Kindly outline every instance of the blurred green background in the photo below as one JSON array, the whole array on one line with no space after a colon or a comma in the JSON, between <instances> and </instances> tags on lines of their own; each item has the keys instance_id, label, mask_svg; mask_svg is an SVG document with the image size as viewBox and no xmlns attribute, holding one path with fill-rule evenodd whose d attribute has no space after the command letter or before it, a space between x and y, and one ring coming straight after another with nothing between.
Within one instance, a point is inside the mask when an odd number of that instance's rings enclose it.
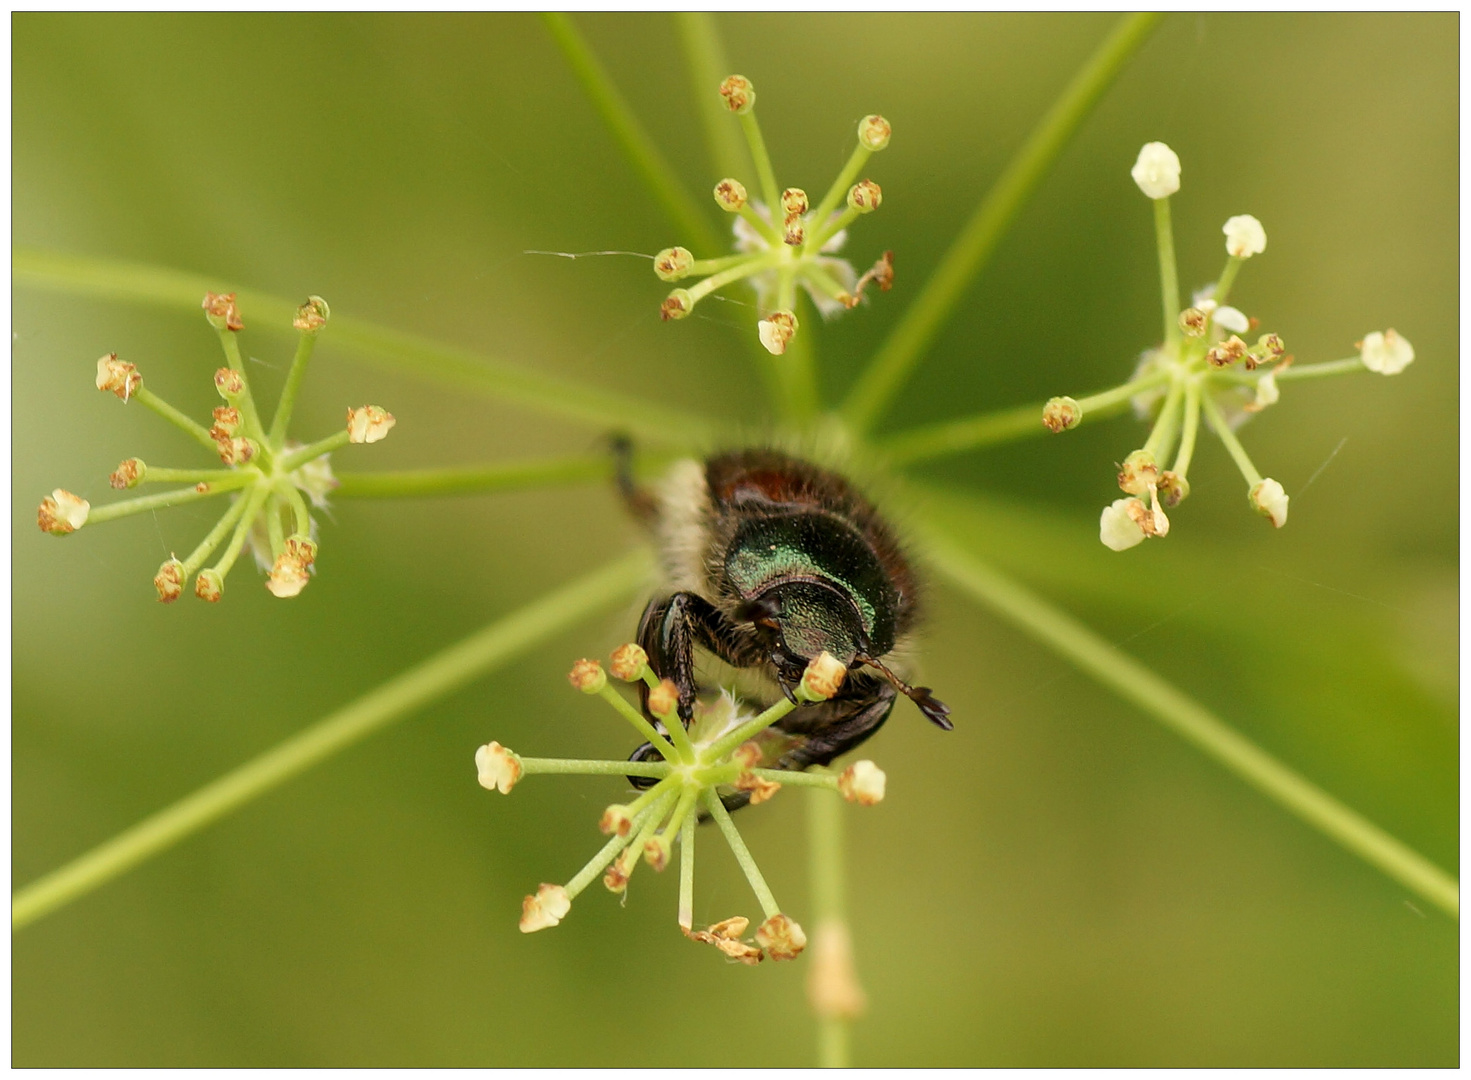
<instances>
[{"instance_id":1,"label":"blurred green background","mask_svg":"<svg viewBox=\"0 0 1471 1080\"><path fill-rule=\"evenodd\" d=\"M1096 542L1115 462L1144 439L1129 419L929 466L924 479L974 493L973 542L1301 771L1448 870L1457 871L1457 15L1405 16L1170 16L1125 71L1020 216L886 422L891 428L1115 384L1159 333L1151 210L1127 176L1140 144L1163 138L1185 162L1174 225L1187 289L1219 271L1224 218L1249 211L1266 223L1269 249L1244 269L1235 297L1305 361L1347 357L1365 332L1393 325L1419 355L1405 375L1295 384L1243 433L1258 465L1293 495L1291 525L1277 534L1246 510L1239 479L1217 441L1206 439L1169 539L1114 556ZM13 952L14 1065L779 1065L815 1060L800 963L735 969L676 933L674 875L636 877L626 907L594 889L555 933L518 934L518 900L542 880L564 880L594 849L596 812L625 789L615 781L546 778L502 800L474 784L473 749L492 736L529 754L622 757L633 743L606 711L567 692L564 670L630 636L633 606L572 631L15 936ZM661 326L661 287L642 258L552 259L526 250L654 250L680 241L601 125L538 19L517 15L405 17L15 15L13 19L13 229L17 245L158 264L294 298L313 292L350 314L600 386L619 386L761 429L750 309L727 303ZM1457 926L962 597L935 588L924 668L958 722L943 736L903 705L867 750L890 773L890 799L850 818L853 923L872 1010L853 1036L860 1065L1454 1065L1457 1061ZM140 516L56 542L33 526L36 501L58 485L101 503L119 459L195 462L185 439L92 388L96 356L116 349L176 405L207 416L219 351L202 318L20 289L14 298L13 867L22 885L287 736L407 665L639 541L609 489L337 505L324 525L319 577L296 602L275 602L242 564L222 605L157 605L149 578L169 551L190 548L214 517L206 506ZM882 110L896 135L870 168L885 205L853 231L855 262L895 249L899 283L815 337L830 400L852 380L1025 134L1112 25L1112 16L749 16L720 17L731 66L753 79L780 180L820 192L848 154L857 117ZM393 439L352 456L352 468L397 468L587 451L599 434L392 373L335 346L329 326L302 398L297 432L330 431L347 403L382 402L399 417ZM702 196L714 180L671 18L585 15L576 19L687 185ZM741 817L748 840L788 911L807 906L802 805L790 794ZM695 918L756 912L733 862L706 845ZM244 312L259 383L282 378L292 342ZM680 1017L652 1033L638 1001L653 1000Z\"/></svg>"}]
</instances>

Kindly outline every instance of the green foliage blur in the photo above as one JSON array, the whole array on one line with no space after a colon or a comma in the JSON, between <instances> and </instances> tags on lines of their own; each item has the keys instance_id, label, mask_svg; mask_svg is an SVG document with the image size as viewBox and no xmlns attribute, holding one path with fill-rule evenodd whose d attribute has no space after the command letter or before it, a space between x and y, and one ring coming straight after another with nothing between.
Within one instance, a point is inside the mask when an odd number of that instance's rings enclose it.
<instances>
[{"instance_id":1,"label":"green foliage blur","mask_svg":"<svg viewBox=\"0 0 1471 1080\"><path fill-rule=\"evenodd\" d=\"M1162 138L1185 163L1173 217L1186 289L1214 279L1227 216L1254 213L1270 237L1233 294L1304 362L1351 356L1364 333L1394 326L1419 357L1405 374L1294 384L1242 434L1258 465L1292 494L1291 524L1277 533L1254 515L1221 444L1206 436L1170 537L1118 555L1097 543L1098 510L1117 495L1111 466L1144 439L1130 418L923 467L924 483L971 492L976 549L1046 593L1326 789L1453 873L1457 867L1457 15L1172 15L1145 45L1022 212L884 425L886 430L1115 385L1160 333L1151 209L1127 175L1141 143ZM631 636L634 606L589 624L335 759L14 937L12 1063L23 1066L804 1065L815 1060L801 964L731 967L675 930L675 875L640 872L624 906L595 886L555 932L517 933L520 897L575 870L598 844L597 813L626 789L613 779L535 778L504 799L476 786L472 752L489 738L546 756L625 756L634 742L605 709L568 691L563 671ZM663 287L640 257L564 259L528 251L652 251L680 241L603 128L540 22L532 16L68 15L13 15L13 237L22 246L158 264L297 299L318 292L339 312L763 429L751 307L714 301L677 325L658 322ZM924 675L954 710L956 731L943 735L903 704L865 751L889 771L888 801L849 815L852 920L871 1009L853 1035L859 1065L1455 1065L1458 927L966 599L933 588ZM243 561L221 605L155 603L151 574L214 521L212 505L129 518L58 541L35 530L35 503L57 485L106 503L108 474L124 456L185 466L199 451L153 416L93 389L95 358L116 349L173 403L207 417L219 349L202 318L18 288L13 305L13 882L29 882L474 629L640 541L603 486L482 498L339 502L324 525L318 578L296 601L273 600ZM826 397L838 400L1033 124L1113 24L1107 15L721 16L731 66L753 79L779 178L818 194L847 156L858 117L881 110L896 134L867 172L883 185L884 207L851 230L854 261L896 251L896 288L815 334ZM362 363L327 328L302 396L297 431L331 431L348 405L379 401L399 418L392 439L352 450L350 468L404 468L589 451L601 435ZM578 15L576 20L686 184L703 199L713 180L676 32L668 16ZM807 892L802 798L789 791L740 822L782 903L801 919ZM729 855L703 845L695 919L757 912ZM260 385L284 378L292 338L245 312L244 344Z\"/></svg>"}]
</instances>

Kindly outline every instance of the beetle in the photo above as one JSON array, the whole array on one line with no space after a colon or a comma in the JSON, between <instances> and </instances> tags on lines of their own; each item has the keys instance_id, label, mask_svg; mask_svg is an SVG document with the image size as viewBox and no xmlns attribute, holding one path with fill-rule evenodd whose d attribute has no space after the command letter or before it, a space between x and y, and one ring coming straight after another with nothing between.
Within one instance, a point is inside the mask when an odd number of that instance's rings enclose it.
<instances>
[{"instance_id":1,"label":"beetle","mask_svg":"<svg viewBox=\"0 0 1471 1080\"><path fill-rule=\"evenodd\" d=\"M919 612L916 577L891 527L845 477L774 448L753 448L720 453L704 461L680 460L654 490L640 487L633 477L631 443L615 438L618 486L631 512L652 532L665 583L643 612L637 636L654 673L675 683L680 721L689 726L700 687L697 677L698 650L759 684L755 693L775 701L777 691L791 699L809 660L826 651L848 667L838 694L829 701L800 705L760 738L763 766L797 771L827 763L864 742L882 726L902 693L935 725L950 731L949 709L925 687L909 685L903 677ZM632 761L657 756L646 743L633 752ZM648 686L640 686L641 702L649 719ZM727 797L727 805L744 805L745 793ZM630 777L640 787L653 782Z\"/></svg>"}]
</instances>

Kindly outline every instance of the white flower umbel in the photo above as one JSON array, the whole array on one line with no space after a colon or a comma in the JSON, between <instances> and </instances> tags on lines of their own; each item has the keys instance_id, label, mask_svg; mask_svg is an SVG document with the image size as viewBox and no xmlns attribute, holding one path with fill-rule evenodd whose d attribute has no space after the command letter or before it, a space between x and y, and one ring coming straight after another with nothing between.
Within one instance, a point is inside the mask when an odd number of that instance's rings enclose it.
<instances>
[{"instance_id":1,"label":"white flower umbel","mask_svg":"<svg viewBox=\"0 0 1471 1080\"><path fill-rule=\"evenodd\" d=\"M1156 141L1144 144L1131 171L1132 178L1141 191L1151 199L1166 198L1176 193L1180 187L1181 164L1177 155L1166 143Z\"/></svg>"},{"instance_id":2,"label":"white flower umbel","mask_svg":"<svg viewBox=\"0 0 1471 1080\"><path fill-rule=\"evenodd\" d=\"M1376 331L1365 336L1360 346L1360 358L1364 367L1373 372L1385 375L1394 375L1404 370L1415 358L1414 350L1410 343L1390 328L1383 332Z\"/></svg>"},{"instance_id":3,"label":"white flower umbel","mask_svg":"<svg viewBox=\"0 0 1471 1080\"><path fill-rule=\"evenodd\" d=\"M564 885L545 885L523 901L521 930L529 932L556 926L587 886L600 879L608 890L623 895L641 859L658 872L674 862L677 849L680 868L679 927L692 940L711 944L728 957L745 963L796 958L807 941L801 926L780 909L724 804L762 803L785 784L831 789L864 806L883 798L884 776L871 762L860 762L839 776L827 771L796 772L772 768L790 746L789 736L771 727L798 707L827 700L841 688L846 667L826 652L811 661L793 692L755 716L742 713L737 699L725 691L709 702L696 698L688 725L679 719L680 695L673 683L655 676L642 649L630 643L614 651L611 668L614 678L647 687L647 715L624 698L596 659L576 662L568 680L585 694L601 696L649 743L648 752L642 760L592 761L522 757L491 741L475 754L478 780L485 788L507 792L523 777L555 773L647 778L649 785L629 801L607 806L598 827L609 838L594 857ZM693 924L695 822L702 813L712 819L744 871L765 917L752 943L742 938L750 921L739 915L698 931Z\"/></svg>"}]
</instances>

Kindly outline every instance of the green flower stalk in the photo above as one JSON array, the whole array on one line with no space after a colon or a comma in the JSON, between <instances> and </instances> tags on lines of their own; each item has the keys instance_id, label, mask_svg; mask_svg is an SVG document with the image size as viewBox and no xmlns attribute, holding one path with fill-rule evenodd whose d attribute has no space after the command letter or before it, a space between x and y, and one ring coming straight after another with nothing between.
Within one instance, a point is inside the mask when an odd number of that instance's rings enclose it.
<instances>
[{"instance_id":1,"label":"green flower stalk","mask_svg":"<svg viewBox=\"0 0 1471 1080\"><path fill-rule=\"evenodd\" d=\"M592 761L524 757L493 741L477 749L475 759L480 785L507 795L524 776L539 774L641 776L656 782L629 802L610 805L604 810L598 827L611 839L564 885L544 883L523 901L520 929L527 933L556 926L570 912L572 901L601 875L605 889L622 895L641 858L659 873L671 863L675 842L680 846L679 928L689 939L712 945L729 958L748 964L797 958L807 944L801 925L782 911L721 798L741 791L752 805L767 801L786 784L833 790L858 805L873 806L885 796L885 774L870 761L857 762L838 775L829 771L795 772L758 768L764 744L782 736L770 727L802 704L825 701L838 692L847 670L826 652L810 662L792 700L785 698L756 716L742 714L738 700L728 691L698 703L688 731L677 719L678 694L672 682L656 678L641 647L628 643L611 654L610 669L617 680L648 686L648 709L658 720L657 726L613 688L601 663L586 658L575 663L568 680L585 694L600 696L657 750L663 761ZM713 820L745 873L764 915L751 940L744 938L750 919L738 915L700 930L693 926L695 827L700 811Z\"/></svg>"},{"instance_id":2,"label":"green flower stalk","mask_svg":"<svg viewBox=\"0 0 1471 1080\"><path fill-rule=\"evenodd\" d=\"M830 318L859 304L870 283L887 292L893 281L892 252L885 252L869 270L860 276L851 263L835 255L846 243L848 225L879 207L883 195L878 183L858 177L871 155L887 147L892 129L883 116L867 115L858 126L858 146L815 208L802 188L779 188L754 111L756 93L749 79L735 74L721 82L720 94L730 112L738 117L755 163L763 200L750 199L746 185L731 176L718 181L712 193L718 206L733 216L736 254L699 260L685 247L666 248L654 260L655 275L667 283L703 275L695 285L673 289L660 306L664 321L687 318L702 299L735 282L749 281L757 295L759 342L771 355L784 355L800 328L796 308L797 288L805 291L823 317Z\"/></svg>"},{"instance_id":3,"label":"green flower stalk","mask_svg":"<svg viewBox=\"0 0 1471 1080\"><path fill-rule=\"evenodd\" d=\"M1223 226L1227 261L1216 282L1195 294L1190 305L1181 311L1169 198L1179 190L1181 167L1177 155L1165 143L1151 142L1142 148L1130 174L1141 191L1153 201L1161 282L1164 341L1144 354L1131 379L1118 387L1083 398L1053 397L1042 409L1043 426L1054 433L1072 429L1090 415L1107 415L1131 403L1138 417L1153 421L1145 445L1129 454L1118 471L1116 482L1125 495L1102 510L1099 540L1116 552L1169 532L1167 513L1189 495L1188 471L1193 460L1202 419L1223 444L1245 480L1249 506L1279 529L1286 524L1290 498L1279 481L1261 474L1235 432L1252 415L1279 402L1283 382L1366 370L1387 375L1398 374L1415 358L1412 346L1392 329L1367 335L1359 344L1358 358L1296 366L1279 334L1263 333L1250 346L1242 336L1259 330L1258 320L1225 303L1243 263L1266 249L1265 227L1252 215L1233 215Z\"/></svg>"},{"instance_id":4,"label":"green flower stalk","mask_svg":"<svg viewBox=\"0 0 1471 1080\"><path fill-rule=\"evenodd\" d=\"M393 415L374 405L348 410L344 429L308 446L286 438L293 407L318 336L331 315L326 301L313 295L297 310L292 324L300 335L294 359L268 431L264 426L250 387L236 336L244 325L233 293L219 294L207 292L202 305L208 322L217 331L227 363L214 373L214 385L226 404L214 409L208 429L163 400L146 385L136 366L111 352L97 361L96 387L126 403L141 402L216 454L226 469L152 467L137 457L125 459L109 477L113 489L130 490L148 483L181 483L187 486L94 508L84 499L60 488L40 502L38 527L54 535L67 535L86 525L226 494L230 504L197 547L183 559L171 554L153 579L161 603L179 599L192 577L196 597L214 603L223 598L225 579L247 545L268 577L265 585L274 596L296 597L311 580L317 555L316 524L310 508L324 509L335 484L329 455L344 444L379 442L395 424ZM210 567L203 566L218 551L222 552Z\"/></svg>"}]
</instances>

